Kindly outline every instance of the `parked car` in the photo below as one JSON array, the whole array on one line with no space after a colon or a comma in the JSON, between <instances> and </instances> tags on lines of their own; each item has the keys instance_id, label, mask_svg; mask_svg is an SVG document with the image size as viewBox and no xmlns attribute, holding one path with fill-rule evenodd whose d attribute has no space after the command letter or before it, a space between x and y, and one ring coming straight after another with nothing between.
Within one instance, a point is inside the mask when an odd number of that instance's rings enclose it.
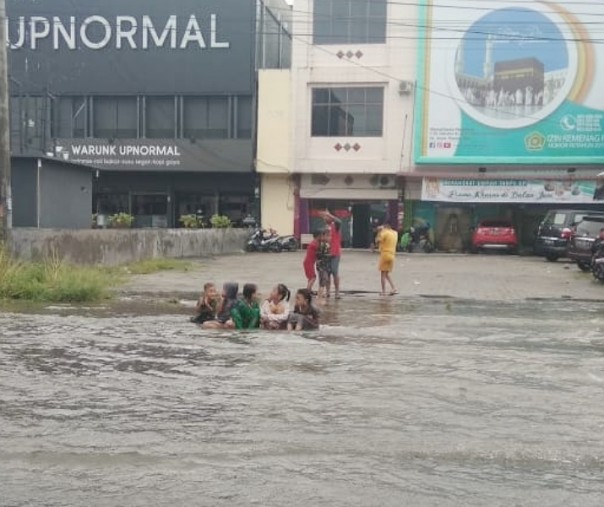
<instances>
[{"instance_id":1,"label":"parked car","mask_svg":"<svg viewBox=\"0 0 604 507\"><path fill-rule=\"evenodd\" d=\"M473 232L472 241L472 251L476 253L482 250L505 250L509 252L516 252L518 247L518 239L516 231L513 225L510 221L504 220L491 219L480 222Z\"/></svg>"},{"instance_id":2,"label":"parked car","mask_svg":"<svg viewBox=\"0 0 604 507\"><path fill-rule=\"evenodd\" d=\"M604 216L600 215L598 216L585 216L582 221L578 223L573 233L569 242L568 253L568 257L577 263L578 267L583 271L591 271L592 265L592 258L594 254L594 248L596 239L600 237L600 233L604 228Z\"/></svg>"},{"instance_id":3,"label":"parked car","mask_svg":"<svg viewBox=\"0 0 604 507\"><path fill-rule=\"evenodd\" d=\"M573 227L581 221L586 216L604 214L603 213L586 210L555 209L548 212L539 227L535 243L535 253L546 258L549 261L553 262L563 257L566 257L570 239L572 234Z\"/></svg>"}]
</instances>

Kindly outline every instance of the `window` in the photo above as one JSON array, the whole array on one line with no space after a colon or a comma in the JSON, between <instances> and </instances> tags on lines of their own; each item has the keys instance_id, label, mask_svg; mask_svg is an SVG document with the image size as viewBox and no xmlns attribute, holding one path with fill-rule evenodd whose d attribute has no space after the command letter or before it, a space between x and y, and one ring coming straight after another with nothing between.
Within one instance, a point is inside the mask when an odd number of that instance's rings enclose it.
<instances>
[{"instance_id":1,"label":"window","mask_svg":"<svg viewBox=\"0 0 604 507\"><path fill-rule=\"evenodd\" d=\"M315 44L347 44L384 43L386 38L387 0L314 0L313 29L313 39Z\"/></svg>"},{"instance_id":2,"label":"window","mask_svg":"<svg viewBox=\"0 0 604 507\"><path fill-rule=\"evenodd\" d=\"M239 97L237 102L238 106L237 127L237 138L244 139L250 139L252 135L252 97Z\"/></svg>"},{"instance_id":3,"label":"window","mask_svg":"<svg viewBox=\"0 0 604 507\"><path fill-rule=\"evenodd\" d=\"M176 131L175 104L174 96L160 97L146 97L146 138L167 139L175 138Z\"/></svg>"},{"instance_id":4,"label":"window","mask_svg":"<svg viewBox=\"0 0 604 507\"><path fill-rule=\"evenodd\" d=\"M226 139L228 136L229 110L228 99L225 97L185 97L183 111L184 129L183 134L185 138L194 139Z\"/></svg>"},{"instance_id":5,"label":"window","mask_svg":"<svg viewBox=\"0 0 604 507\"><path fill-rule=\"evenodd\" d=\"M93 122L94 126L93 135L98 138L135 138L138 136L137 125L138 121L137 106L137 97L95 97L93 104Z\"/></svg>"},{"instance_id":6,"label":"window","mask_svg":"<svg viewBox=\"0 0 604 507\"><path fill-rule=\"evenodd\" d=\"M86 127L88 118L87 103L87 98L80 96L64 96L55 98L52 103L51 113L52 117L52 137L57 138L82 138L86 137L87 133Z\"/></svg>"},{"instance_id":7,"label":"window","mask_svg":"<svg viewBox=\"0 0 604 507\"><path fill-rule=\"evenodd\" d=\"M351 87L347 88L316 88L312 90L312 136L321 137L347 136L366 137L381 137L383 132L383 107L384 89L380 87Z\"/></svg>"}]
</instances>

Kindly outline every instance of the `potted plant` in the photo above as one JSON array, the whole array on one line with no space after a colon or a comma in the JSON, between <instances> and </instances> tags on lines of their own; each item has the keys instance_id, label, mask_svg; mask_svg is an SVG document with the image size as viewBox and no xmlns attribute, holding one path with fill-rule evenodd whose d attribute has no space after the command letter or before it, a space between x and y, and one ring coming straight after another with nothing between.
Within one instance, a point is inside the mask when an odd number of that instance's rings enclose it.
<instances>
[{"instance_id":1,"label":"potted plant","mask_svg":"<svg viewBox=\"0 0 604 507\"><path fill-rule=\"evenodd\" d=\"M183 215L179 218L179 222L182 224L183 228L190 229L194 229L203 228L203 224L199 217L195 214L187 214Z\"/></svg>"},{"instance_id":2,"label":"potted plant","mask_svg":"<svg viewBox=\"0 0 604 507\"><path fill-rule=\"evenodd\" d=\"M210 222L213 228L222 229L232 228L232 223L228 216L221 215L213 215L210 220Z\"/></svg>"},{"instance_id":3,"label":"potted plant","mask_svg":"<svg viewBox=\"0 0 604 507\"><path fill-rule=\"evenodd\" d=\"M126 229L131 228L135 220L134 216L127 213L118 213L113 215L109 217L109 221L111 228Z\"/></svg>"}]
</instances>

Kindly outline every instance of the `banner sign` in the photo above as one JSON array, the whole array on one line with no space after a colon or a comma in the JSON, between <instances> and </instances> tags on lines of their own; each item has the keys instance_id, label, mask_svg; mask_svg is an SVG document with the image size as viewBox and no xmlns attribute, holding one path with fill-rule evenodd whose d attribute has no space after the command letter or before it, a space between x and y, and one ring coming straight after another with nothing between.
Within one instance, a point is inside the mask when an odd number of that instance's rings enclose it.
<instances>
[{"instance_id":1,"label":"banner sign","mask_svg":"<svg viewBox=\"0 0 604 507\"><path fill-rule=\"evenodd\" d=\"M54 156L63 160L99 169L119 171L168 171L205 172L251 172L253 159L251 140L199 140L194 143L188 140L116 140L112 142L99 139L58 139L54 148Z\"/></svg>"},{"instance_id":2,"label":"banner sign","mask_svg":"<svg viewBox=\"0 0 604 507\"><path fill-rule=\"evenodd\" d=\"M420 66L417 90L416 143L416 163L604 163L604 47L600 28L604 13L604 2L591 2L588 9L584 0L544 1L495 0L487 2L465 1L427 0L422 7L419 62Z\"/></svg>"},{"instance_id":3,"label":"banner sign","mask_svg":"<svg viewBox=\"0 0 604 507\"><path fill-rule=\"evenodd\" d=\"M94 2L87 0L7 0L7 18L0 21L5 23L10 73L20 92L66 94L196 94L251 94L253 88L254 64L255 0L179 0L167 1L131 0L105 0Z\"/></svg>"},{"instance_id":4,"label":"banner sign","mask_svg":"<svg viewBox=\"0 0 604 507\"><path fill-rule=\"evenodd\" d=\"M604 200L604 187L593 181L577 181L511 180L445 180L433 178L423 178L421 201L432 201L465 203L555 203L559 204L570 203L587 203Z\"/></svg>"}]
</instances>

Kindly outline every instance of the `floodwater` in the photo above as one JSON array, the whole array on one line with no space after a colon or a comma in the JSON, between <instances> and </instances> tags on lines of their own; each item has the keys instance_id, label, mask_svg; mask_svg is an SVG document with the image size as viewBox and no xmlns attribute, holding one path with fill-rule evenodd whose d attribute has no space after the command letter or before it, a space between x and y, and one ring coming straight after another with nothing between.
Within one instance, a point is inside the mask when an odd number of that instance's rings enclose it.
<instances>
[{"instance_id":1,"label":"floodwater","mask_svg":"<svg viewBox=\"0 0 604 507\"><path fill-rule=\"evenodd\" d=\"M604 316L600 304L535 301L518 304L488 304L450 300L382 300L361 297L344 300L326 311L327 324L318 334L290 335L283 333L205 334L177 315L100 317L41 315L0 315L0 505L93 506L393 506L601 506L604 502Z\"/></svg>"}]
</instances>

